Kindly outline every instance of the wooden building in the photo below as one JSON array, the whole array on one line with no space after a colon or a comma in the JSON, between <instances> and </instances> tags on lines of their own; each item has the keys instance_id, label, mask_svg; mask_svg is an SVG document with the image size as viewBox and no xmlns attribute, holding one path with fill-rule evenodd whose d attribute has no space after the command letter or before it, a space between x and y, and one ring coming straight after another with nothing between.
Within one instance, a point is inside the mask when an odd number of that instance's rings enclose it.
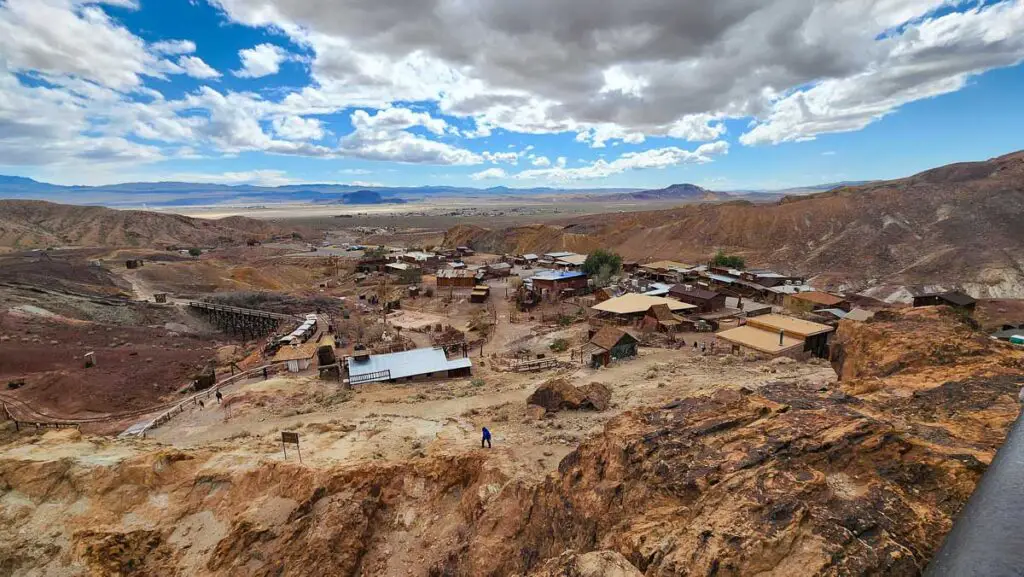
<instances>
[{"instance_id":1,"label":"wooden building","mask_svg":"<svg viewBox=\"0 0 1024 577\"><path fill-rule=\"evenodd\" d=\"M570 289L578 291L585 290L588 286L588 278L586 274L581 272L562 271L547 270L538 273L529 279L531 282L534 291L546 291L550 294L557 294L566 289Z\"/></svg>"},{"instance_id":2,"label":"wooden building","mask_svg":"<svg viewBox=\"0 0 1024 577\"><path fill-rule=\"evenodd\" d=\"M673 333L679 331L684 324L683 319L672 312L667 304L658 304L649 308L642 322L642 327L646 330L656 330L660 332Z\"/></svg>"},{"instance_id":3,"label":"wooden building","mask_svg":"<svg viewBox=\"0 0 1024 577\"><path fill-rule=\"evenodd\" d=\"M836 295L820 291L808 291L785 295L783 298L783 306L788 309L795 312L812 312L824 309L840 309L847 312L851 310L851 303L847 300Z\"/></svg>"},{"instance_id":4,"label":"wooden building","mask_svg":"<svg viewBox=\"0 0 1024 577\"><path fill-rule=\"evenodd\" d=\"M976 307L977 301L972 297L960 291L950 291L939 293L927 293L915 296L913 297L913 307L934 306L939 306L943 305L968 312L973 313Z\"/></svg>"},{"instance_id":5,"label":"wooden building","mask_svg":"<svg viewBox=\"0 0 1024 577\"><path fill-rule=\"evenodd\" d=\"M670 289L669 296L681 302L691 304L697 307L697 311L701 313L712 313L726 308L726 295L718 292L704 289L690 285L685 285L677 284Z\"/></svg>"},{"instance_id":6,"label":"wooden building","mask_svg":"<svg viewBox=\"0 0 1024 577\"><path fill-rule=\"evenodd\" d=\"M490 287L487 285L475 285L470 297L470 303L482 303L486 301L490 294Z\"/></svg>"},{"instance_id":7,"label":"wooden building","mask_svg":"<svg viewBox=\"0 0 1024 577\"><path fill-rule=\"evenodd\" d=\"M793 357L813 355L822 358L829 358L829 338L835 329L830 326L776 314L767 314L748 319L745 325L716 334L716 338L731 344L734 353L750 351L771 356L789 356Z\"/></svg>"},{"instance_id":8,"label":"wooden building","mask_svg":"<svg viewBox=\"0 0 1024 577\"><path fill-rule=\"evenodd\" d=\"M477 285L477 280L475 272L466 270L456 269L443 269L436 272L436 286L439 288L472 288Z\"/></svg>"},{"instance_id":9,"label":"wooden building","mask_svg":"<svg viewBox=\"0 0 1024 577\"><path fill-rule=\"evenodd\" d=\"M592 334L588 343L583 349L583 354L590 354L590 366L596 368L609 365L612 361L637 356L639 343L637 339L625 331L614 327L604 327Z\"/></svg>"},{"instance_id":10,"label":"wooden building","mask_svg":"<svg viewBox=\"0 0 1024 577\"><path fill-rule=\"evenodd\" d=\"M620 325L635 324L641 322L651 308L657 305L665 305L673 313L686 312L697 309L694 305L684 303L668 298L630 293L606 300L595 305L592 309L596 314L598 319Z\"/></svg>"}]
</instances>

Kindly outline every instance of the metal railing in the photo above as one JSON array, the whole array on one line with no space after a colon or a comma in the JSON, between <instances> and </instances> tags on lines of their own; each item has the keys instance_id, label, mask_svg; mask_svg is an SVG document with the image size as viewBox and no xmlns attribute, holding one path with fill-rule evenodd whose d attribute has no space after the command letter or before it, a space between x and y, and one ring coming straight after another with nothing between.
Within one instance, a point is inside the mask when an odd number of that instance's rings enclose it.
<instances>
[{"instance_id":1,"label":"metal railing","mask_svg":"<svg viewBox=\"0 0 1024 577\"><path fill-rule=\"evenodd\" d=\"M1024 417L1019 417L1010 430L1004 443L981 478L970 498L959 514L938 553L934 556L924 574L931 577L960 576L1008 577L1021 575L1024 564L1024 530L1021 525L1024 518Z\"/></svg>"},{"instance_id":2,"label":"metal railing","mask_svg":"<svg viewBox=\"0 0 1024 577\"><path fill-rule=\"evenodd\" d=\"M200 309L221 312L226 312L261 318L290 321L299 320L305 320L303 316L286 314L232 306L198 301L188 301L188 306Z\"/></svg>"},{"instance_id":3,"label":"metal railing","mask_svg":"<svg viewBox=\"0 0 1024 577\"><path fill-rule=\"evenodd\" d=\"M275 363L254 368L228 377L213 386L201 391L178 403L160 414L140 428L131 427L121 435L133 435L144 437L147 432L167 422L190 407L197 406L200 400L207 399L221 389L240 381L262 375L266 368L267 374L279 372L286 363Z\"/></svg>"},{"instance_id":4,"label":"metal railing","mask_svg":"<svg viewBox=\"0 0 1024 577\"><path fill-rule=\"evenodd\" d=\"M384 381L391 380L391 370L384 370L352 376L349 379L349 384L352 385L360 384L369 382Z\"/></svg>"}]
</instances>

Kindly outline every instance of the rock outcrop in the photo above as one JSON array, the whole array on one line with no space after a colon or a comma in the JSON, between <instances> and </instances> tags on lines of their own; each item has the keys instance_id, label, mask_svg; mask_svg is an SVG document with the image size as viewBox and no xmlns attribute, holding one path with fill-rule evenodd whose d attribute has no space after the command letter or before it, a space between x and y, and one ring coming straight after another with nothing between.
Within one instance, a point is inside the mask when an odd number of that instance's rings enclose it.
<instances>
[{"instance_id":1,"label":"rock outcrop","mask_svg":"<svg viewBox=\"0 0 1024 577\"><path fill-rule=\"evenodd\" d=\"M582 387L576 387L563 378L555 378L542 383L527 399L527 404L542 407L548 412L557 412L563 410L586 410L603 411L607 409L611 398L611 390L606 386L599 383L591 383Z\"/></svg>"}]
</instances>

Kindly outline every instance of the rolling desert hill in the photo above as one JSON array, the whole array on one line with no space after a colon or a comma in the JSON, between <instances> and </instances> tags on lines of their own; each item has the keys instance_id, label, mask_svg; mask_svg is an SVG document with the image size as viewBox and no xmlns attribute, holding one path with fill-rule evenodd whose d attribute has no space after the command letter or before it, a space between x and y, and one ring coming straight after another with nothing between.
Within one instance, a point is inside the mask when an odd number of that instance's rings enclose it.
<instances>
[{"instance_id":1,"label":"rolling desert hill","mask_svg":"<svg viewBox=\"0 0 1024 577\"><path fill-rule=\"evenodd\" d=\"M864 291L886 298L909 286L960 287L978 297L1024 298L1024 157L1023 151L984 161L953 164L901 179L840 188L824 193L786 197L773 204L755 204L742 200L713 204L696 204L666 210L583 217L564 222L561 227L520 227L501 231L459 226L449 231L445 244L468 244L479 250L498 252L542 252L559 249L583 252L599 246L611 247L630 259L668 258L701 263L717 249L742 254L749 263L809 274L822 274L828 288Z\"/></svg>"},{"instance_id":2,"label":"rolling desert hill","mask_svg":"<svg viewBox=\"0 0 1024 577\"><path fill-rule=\"evenodd\" d=\"M693 184L674 184L662 189L648 190L602 195L595 197L603 200L624 201L653 201L676 200L683 202L715 202L727 200L732 196L728 193L712 191Z\"/></svg>"},{"instance_id":3,"label":"rolling desert hill","mask_svg":"<svg viewBox=\"0 0 1024 577\"><path fill-rule=\"evenodd\" d=\"M273 223L241 217L230 217L218 220L203 220L179 215L139 211L125 211L93 206L80 206L28 200L0 200L0 246L19 249L74 245L81 246L141 247L175 245L182 246L205 246L242 243L251 238L263 239L281 233L282 229Z\"/></svg>"}]
</instances>

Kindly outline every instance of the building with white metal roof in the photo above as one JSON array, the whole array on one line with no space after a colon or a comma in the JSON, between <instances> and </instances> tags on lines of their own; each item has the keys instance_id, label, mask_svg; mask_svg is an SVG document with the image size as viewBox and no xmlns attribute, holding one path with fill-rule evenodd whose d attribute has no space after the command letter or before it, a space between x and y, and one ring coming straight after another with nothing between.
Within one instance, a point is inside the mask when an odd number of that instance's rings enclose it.
<instances>
[{"instance_id":1,"label":"building with white metal roof","mask_svg":"<svg viewBox=\"0 0 1024 577\"><path fill-rule=\"evenodd\" d=\"M407 378L437 376L456 376L452 373L469 374L472 364L469 358L448 359L442 348L422 348L395 353L372 355L360 358L352 357L348 358L349 382L353 384L387 381Z\"/></svg>"}]
</instances>

